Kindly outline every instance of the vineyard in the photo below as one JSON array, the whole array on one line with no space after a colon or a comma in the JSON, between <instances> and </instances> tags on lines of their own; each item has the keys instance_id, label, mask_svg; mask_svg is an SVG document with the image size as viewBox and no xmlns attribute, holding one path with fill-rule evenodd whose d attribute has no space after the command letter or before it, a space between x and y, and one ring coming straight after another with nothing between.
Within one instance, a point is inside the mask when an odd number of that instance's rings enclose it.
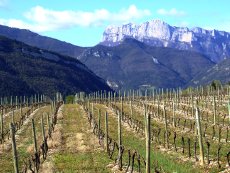
<instances>
[{"instance_id":1,"label":"vineyard","mask_svg":"<svg viewBox=\"0 0 230 173\"><path fill-rule=\"evenodd\" d=\"M1 121L0 172L123 172L205 172L230 172L230 166L230 91L228 87L217 90L210 88L198 88L184 90L179 89L135 91L117 92L97 92L87 95L83 93L76 93L73 104L65 104L60 94L53 100L40 96L29 98L1 99Z\"/></svg>"}]
</instances>

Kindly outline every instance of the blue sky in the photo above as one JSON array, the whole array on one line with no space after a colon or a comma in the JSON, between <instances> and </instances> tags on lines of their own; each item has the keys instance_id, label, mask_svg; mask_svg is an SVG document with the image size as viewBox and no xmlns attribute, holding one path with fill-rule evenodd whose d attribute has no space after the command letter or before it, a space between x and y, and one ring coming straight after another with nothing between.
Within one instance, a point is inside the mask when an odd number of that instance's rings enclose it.
<instances>
[{"instance_id":1,"label":"blue sky","mask_svg":"<svg viewBox=\"0 0 230 173\"><path fill-rule=\"evenodd\" d=\"M81 46L93 46L101 41L104 29L109 25L120 25L131 22L137 24L154 19L160 19L174 26L183 26L191 28L196 26L208 29L216 29L230 32L230 14L229 10L230 4L230 0L160 0L118 0L114 1L108 0L0 0L0 24L20 28L28 29L43 35L55 38Z\"/></svg>"}]
</instances>

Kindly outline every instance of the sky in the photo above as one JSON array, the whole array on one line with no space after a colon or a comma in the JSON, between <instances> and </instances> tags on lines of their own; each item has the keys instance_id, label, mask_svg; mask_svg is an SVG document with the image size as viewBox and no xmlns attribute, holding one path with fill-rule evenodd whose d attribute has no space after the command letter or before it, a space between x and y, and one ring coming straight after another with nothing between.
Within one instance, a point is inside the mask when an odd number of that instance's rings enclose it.
<instances>
[{"instance_id":1,"label":"sky","mask_svg":"<svg viewBox=\"0 0 230 173\"><path fill-rule=\"evenodd\" d=\"M230 32L230 0L146 0L66 0L0 0L0 24L3 25L24 29L28 29L41 35L47 36L71 43L80 46L93 46L99 43L102 39L103 32L108 25L114 25L119 26L123 24L132 23L138 24L155 19L160 19L173 26L181 26L190 28L195 27L201 27L207 29L215 29Z\"/></svg>"}]
</instances>

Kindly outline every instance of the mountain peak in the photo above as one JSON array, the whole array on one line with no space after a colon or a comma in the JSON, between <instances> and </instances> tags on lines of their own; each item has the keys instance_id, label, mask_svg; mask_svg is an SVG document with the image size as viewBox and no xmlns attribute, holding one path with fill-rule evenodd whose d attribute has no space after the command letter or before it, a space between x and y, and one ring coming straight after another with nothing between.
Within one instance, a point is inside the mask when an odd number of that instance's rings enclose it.
<instances>
[{"instance_id":1,"label":"mountain peak","mask_svg":"<svg viewBox=\"0 0 230 173\"><path fill-rule=\"evenodd\" d=\"M151 46L164 47L169 47L184 50L196 51L204 54L210 58L213 62L218 62L230 56L230 33L222 31L214 30L208 30L198 27L191 28L183 27L178 27L172 26L161 20L155 19L139 24L134 24L130 23L119 26L111 26L107 27L103 34L102 45L113 46L120 44L125 38L133 38L137 40L145 43Z\"/></svg>"},{"instance_id":2,"label":"mountain peak","mask_svg":"<svg viewBox=\"0 0 230 173\"><path fill-rule=\"evenodd\" d=\"M103 34L103 42L118 42L122 41L125 37L130 37L140 40L146 37L151 38L159 37L166 40L170 39L171 35L170 30L171 26L170 26L166 23L163 21L158 19L154 19L154 20L149 21L141 24L139 25L132 23L125 24L121 26L113 26L111 25L107 27Z\"/></svg>"},{"instance_id":3,"label":"mountain peak","mask_svg":"<svg viewBox=\"0 0 230 173\"><path fill-rule=\"evenodd\" d=\"M158 19L153 19L149 21L146 22L152 23L164 25L169 25L167 23L162 20Z\"/></svg>"}]
</instances>

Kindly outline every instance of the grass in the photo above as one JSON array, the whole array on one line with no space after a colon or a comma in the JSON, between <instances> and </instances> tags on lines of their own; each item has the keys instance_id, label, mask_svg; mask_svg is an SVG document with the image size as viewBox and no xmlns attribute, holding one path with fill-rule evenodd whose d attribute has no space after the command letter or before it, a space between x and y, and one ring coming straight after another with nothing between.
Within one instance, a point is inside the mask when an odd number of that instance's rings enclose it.
<instances>
[{"instance_id":1,"label":"grass","mask_svg":"<svg viewBox=\"0 0 230 173\"><path fill-rule=\"evenodd\" d=\"M55 152L50 153L48 159L53 161L55 172L73 173L77 172L96 173L94 172L107 173L111 172L111 168L107 167L112 163L113 164L118 155L117 149L115 152L112 159L109 159L108 155L105 151L102 146L99 145L97 137L93 134L85 113L80 105L66 104L68 105L64 105L63 114L63 119L59 119L58 123L62 128L62 140L60 148ZM183 156L180 150L177 154L173 150L169 152L160 150L159 148L159 144L154 140L151 145L151 172L156 168L162 172L170 173L173 172L181 173L206 172L217 172L221 170L216 167L209 168L205 167L201 167L197 164L188 160L184 161L183 159L187 157L187 150ZM126 166L128 161L128 148L132 152L137 150L141 157L145 158L145 140L143 135L137 133L122 122L122 143L125 148L123 159L124 166ZM101 129L105 131L104 117L106 110L108 113L109 135L113 140L117 141L118 137L117 132L117 117L111 109L103 104L94 104L94 108L93 113L95 120L98 120L98 109L101 109ZM30 121L28 124L24 124L23 131L19 135L19 140L17 141L17 145L19 156L19 165L21 170L23 159L28 157L31 153L28 151L28 147L33 146L31 123ZM13 172L12 150L2 152L0 159L0 172ZM34 116L35 125L37 133L38 146L42 143L41 124L40 122L43 112L49 112L51 108L47 107L41 108ZM144 119L142 114L140 114L141 109L133 109L133 116L144 124ZM152 127L157 128L159 127L164 129L164 123L156 121L152 121ZM124 111L126 114L130 114L130 109L129 104L124 103ZM229 149L228 145L223 145L223 150L221 150L221 155L224 155ZM211 148L211 158L216 155L216 151ZM141 171L144 172L145 167L142 160L141 163ZM47 132L47 121L46 116L44 118L45 128ZM217 151L217 145L214 141L212 144ZM137 161L136 159L134 169L137 170ZM193 156L193 145L191 142L191 151ZM179 138L176 146L180 145ZM170 143L172 143L172 134L170 138ZM117 106L122 106L117 101ZM161 140L163 137L163 133L161 133ZM184 142L187 144L187 137ZM170 127L169 130L175 130ZM190 140L194 140L192 136ZM176 130L181 130L180 128Z\"/></svg>"},{"instance_id":2,"label":"grass","mask_svg":"<svg viewBox=\"0 0 230 173\"><path fill-rule=\"evenodd\" d=\"M165 172L172 172L172 170L183 173L186 172L201 172L202 169L193 168L192 164L191 162L187 162L182 164L181 163L177 161L177 157L180 157L179 154L176 158L175 156L169 156L168 154L161 152L154 146L153 145L151 152L151 158L152 162L157 160L158 164L158 166L163 168ZM140 154L140 155L144 157L145 155L145 140L132 131L128 131L123 125L122 132L122 138L123 144L127 150L128 149L137 150ZM109 136L110 136L115 140L117 140L117 119L113 115L109 114ZM97 112L96 108L97 108L101 109L102 115L104 115L104 114L107 109L104 105L100 105L98 104L94 106L95 108L94 115L97 120ZM101 122L104 122L104 117L105 116L101 116ZM127 156L126 154L124 161L127 163ZM142 171L144 171L144 167L142 163ZM104 125L102 123L102 129L104 129ZM152 166L152 170L154 169Z\"/></svg>"},{"instance_id":3,"label":"grass","mask_svg":"<svg viewBox=\"0 0 230 173\"><path fill-rule=\"evenodd\" d=\"M179 129L178 127L176 128L168 127L169 131L174 132L172 131L177 131L177 141L176 139L177 146L181 146L181 142L180 141L182 134L185 138L185 144L187 148L187 138L190 138L191 140L191 151L192 157L194 154L194 141L193 143L195 135L192 135L193 132L184 132L181 127ZM222 147L220 151L220 159L223 163L224 164L227 162L226 155L229 151L229 143L221 143ZM209 138L205 138L211 143L210 152L210 159L215 158L216 160L217 156L218 142L214 141L213 141ZM138 113L135 109L133 112L133 117L143 122L143 111L138 110ZM163 129L164 129L164 125L163 121L161 122L153 120L152 121L152 128L160 127ZM130 115L130 108L129 104L124 104L123 107L123 109L125 113ZM207 147L204 139L204 153L206 156ZM208 170L216 170L220 171L224 169L219 169L216 167L212 167L212 168ZM173 135L171 135L170 140L169 140L172 145L173 142ZM188 152L186 148L184 156L186 157L188 154ZM163 137L163 133L161 133L160 139L164 138ZM121 104L117 104L120 109L121 109ZM171 116L173 116L169 114L169 118ZM199 153L199 148L197 150Z\"/></svg>"},{"instance_id":4,"label":"grass","mask_svg":"<svg viewBox=\"0 0 230 173\"><path fill-rule=\"evenodd\" d=\"M3 130L4 132L8 130L9 128L9 123L13 122L14 120L14 123L19 122L19 121L21 117L21 111L19 107L17 110L14 110L14 118L13 115L13 111L9 111L3 115ZM22 115L23 115L31 108L27 107L23 107L22 110ZM6 115L7 113L7 117Z\"/></svg>"},{"instance_id":5,"label":"grass","mask_svg":"<svg viewBox=\"0 0 230 173\"><path fill-rule=\"evenodd\" d=\"M30 151L28 151L28 147L29 147L34 144L33 143L32 128L31 122L30 120L28 124L24 124L22 128L23 129L20 134L16 133L17 136L19 137L16 141L18 156L19 166L19 170L21 170L22 169L23 161L31 155ZM9 150L4 149L1 154L0 161L0 172L14 172L13 160L12 151L11 149ZM49 106L45 106L45 107L40 108L34 115L33 117L35 122L37 138L38 148L42 142L41 133L41 126L40 122L41 116L44 112L49 112L50 109ZM8 145L11 145L11 141L7 141L5 142L10 144ZM3 146L4 145L0 146L3 147Z\"/></svg>"},{"instance_id":6,"label":"grass","mask_svg":"<svg viewBox=\"0 0 230 173\"><path fill-rule=\"evenodd\" d=\"M109 173L109 171L106 167L105 163L108 163L109 161L107 158L107 157L106 153L102 152L98 152L94 153L90 152L84 153L78 152L80 153L70 153L67 151L59 154L57 154L54 156L55 164L55 169L59 172L72 173L79 172L84 173L82 172L93 173L97 172L104 173Z\"/></svg>"},{"instance_id":7,"label":"grass","mask_svg":"<svg viewBox=\"0 0 230 173\"><path fill-rule=\"evenodd\" d=\"M79 105L65 105L64 112L64 118L61 122L63 129L63 137L64 141L62 145L64 150L57 153L53 156L54 160L55 170L57 172L66 172L64 173L81 172L94 173L96 172L107 173L110 171L106 167L111 161L105 152L99 148L94 146L96 145L92 139L94 137L92 132L89 132L89 124L86 118L81 110ZM83 142L79 147L79 141L74 137L78 134L81 134ZM80 148L85 145L86 149Z\"/></svg>"}]
</instances>

